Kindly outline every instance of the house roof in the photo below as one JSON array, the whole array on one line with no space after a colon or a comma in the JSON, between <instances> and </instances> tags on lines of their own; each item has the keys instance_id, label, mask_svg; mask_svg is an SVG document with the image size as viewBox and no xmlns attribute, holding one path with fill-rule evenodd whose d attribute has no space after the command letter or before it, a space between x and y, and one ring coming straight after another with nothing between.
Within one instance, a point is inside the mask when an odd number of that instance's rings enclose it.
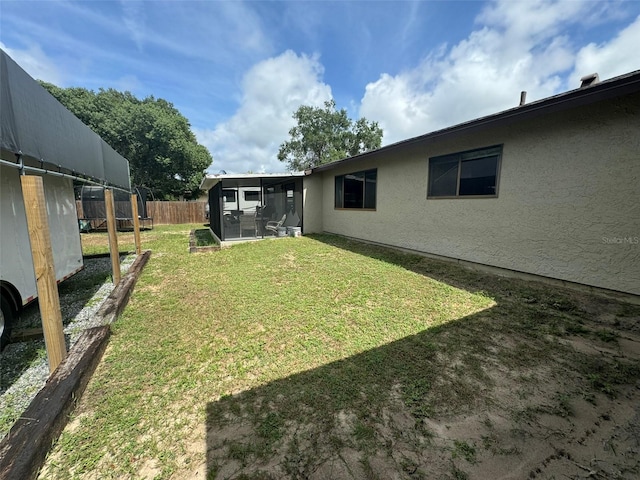
<instances>
[{"instance_id":1,"label":"house roof","mask_svg":"<svg viewBox=\"0 0 640 480\"><path fill-rule=\"evenodd\" d=\"M632 72L604 81L556 95L490 115L388 145L381 148L316 167L306 171L307 174L329 170L355 161L416 143L455 137L491 128L529 119L599 102L634 93L640 92L640 69Z\"/></svg>"},{"instance_id":2,"label":"house roof","mask_svg":"<svg viewBox=\"0 0 640 480\"><path fill-rule=\"evenodd\" d=\"M304 172L292 172L288 173L271 173L249 174L210 174L205 176L201 182L200 189L206 191L210 189L219 182L225 180L225 186L234 187L245 187L258 186L264 182L272 183L294 177L304 176Z\"/></svg>"}]
</instances>

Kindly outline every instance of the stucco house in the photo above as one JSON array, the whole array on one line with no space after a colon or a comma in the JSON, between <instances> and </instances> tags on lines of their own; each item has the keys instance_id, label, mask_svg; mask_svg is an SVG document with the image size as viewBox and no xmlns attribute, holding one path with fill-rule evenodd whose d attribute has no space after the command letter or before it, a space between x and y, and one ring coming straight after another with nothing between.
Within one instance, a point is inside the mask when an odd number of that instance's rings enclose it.
<instances>
[{"instance_id":1,"label":"stucco house","mask_svg":"<svg viewBox=\"0 0 640 480\"><path fill-rule=\"evenodd\" d=\"M640 70L605 81L598 82L597 76L585 77L580 88L494 114L400 142L309 170L302 178L302 233L327 232L421 253L511 275L519 275L640 296Z\"/></svg>"}]
</instances>

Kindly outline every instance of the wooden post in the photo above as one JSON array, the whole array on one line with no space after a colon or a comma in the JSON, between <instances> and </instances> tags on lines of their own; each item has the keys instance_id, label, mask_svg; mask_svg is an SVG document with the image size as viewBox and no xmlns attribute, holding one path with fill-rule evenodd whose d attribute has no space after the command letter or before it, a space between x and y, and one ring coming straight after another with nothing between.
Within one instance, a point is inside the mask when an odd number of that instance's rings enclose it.
<instances>
[{"instance_id":1,"label":"wooden post","mask_svg":"<svg viewBox=\"0 0 640 480\"><path fill-rule=\"evenodd\" d=\"M110 253L113 274L112 277L114 285L118 285L120 281L121 277L117 232L117 228L115 214L113 192L111 189L105 189L105 198L107 221L107 226L109 239Z\"/></svg>"},{"instance_id":2,"label":"wooden post","mask_svg":"<svg viewBox=\"0 0 640 480\"><path fill-rule=\"evenodd\" d=\"M42 177L36 176L20 176L27 221L30 242L38 293L38 298L48 359L50 374L54 371L66 355L66 348L53 256Z\"/></svg>"},{"instance_id":3,"label":"wooden post","mask_svg":"<svg viewBox=\"0 0 640 480\"><path fill-rule=\"evenodd\" d=\"M134 233L136 253L137 255L141 255L141 249L140 226L138 208L137 199L137 195L132 193L131 198L132 213L133 219Z\"/></svg>"}]
</instances>

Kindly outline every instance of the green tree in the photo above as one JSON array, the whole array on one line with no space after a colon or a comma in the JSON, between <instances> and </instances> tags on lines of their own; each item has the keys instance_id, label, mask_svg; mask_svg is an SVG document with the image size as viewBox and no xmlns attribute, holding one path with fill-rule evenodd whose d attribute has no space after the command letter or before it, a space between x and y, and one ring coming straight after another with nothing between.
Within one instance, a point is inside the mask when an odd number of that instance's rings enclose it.
<instances>
[{"instance_id":1,"label":"green tree","mask_svg":"<svg viewBox=\"0 0 640 480\"><path fill-rule=\"evenodd\" d=\"M293 118L297 121L297 125L289 131L290 139L281 145L278 154L278 159L288 163L288 169L292 171L300 171L318 166L326 163L362 153L380 147L383 133L377 122L368 122L365 118L361 118L354 123L348 117L345 109L337 110L334 100L324 102L324 108L314 107L303 105L293 114Z\"/></svg>"},{"instance_id":2,"label":"green tree","mask_svg":"<svg viewBox=\"0 0 640 480\"><path fill-rule=\"evenodd\" d=\"M120 92L113 89L100 89L97 93L83 88L60 88L52 84L41 83L46 89L82 121L91 128L119 153L129 160L132 184L150 188L157 199L173 199L183 196L196 196L199 192L199 184L205 171L212 163L211 155L206 148L198 143L186 118L168 101L151 96L141 100L128 92Z\"/></svg>"}]
</instances>

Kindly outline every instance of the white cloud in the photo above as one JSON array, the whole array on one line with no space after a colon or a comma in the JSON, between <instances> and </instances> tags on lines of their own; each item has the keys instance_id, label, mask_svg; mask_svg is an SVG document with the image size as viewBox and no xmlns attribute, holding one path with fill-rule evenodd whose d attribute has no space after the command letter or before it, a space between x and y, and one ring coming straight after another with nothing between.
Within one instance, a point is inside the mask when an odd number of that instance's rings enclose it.
<instances>
[{"instance_id":1,"label":"white cloud","mask_svg":"<svg viewBox=\"0 0 640 480\"><path fill-rule=\"evenodd\" d=\"M124 1L121 0L120 4L123 10L122 21L132 39L137 47L138 51L142 51L144 42L146 35L146 22L144 5L140 2Z\"/></svg>"},{"instance_id":2,"label":"white cloud","mask_svg":"<svg viewBox=\"0 0 640 480\"><path fill-rule=\"evenodd\" d=\"M115 89L122 91L128 91L134 93L141 89L143 85L136 75L126 75L121 77L115 81Z\"/></svg>"},{"instance_id":3,"label":"white cloud","mask_svg":"<svg viewBox=\"0 0 640 480\"><path fill-rule=\"evenodd\" d=\"M153 8L149 8L144 2L132 2L128 0L121 0L122 12L121 18L112 19L108 22L100 19L94 19L91 9L82 8L84 15L107 28L125 30L141 51L146 47L164 49L186 58L197 58L229 65L233 65L243 58L253 59L271 52L272 48L270 39L264 30L261 20L250 6L242 2L168 2L154 4Z\"/></svg>"},{"instance_id":4,"label":"white cloud","mask_svg":"<svg viewBox=\"0 0 640 480\"><path fill-rule=\"evenodd\" d=\"M579 77L597 70L602 79L640 68L635 51L640 43L640 17L609 41L598 44L576 45L573 33L577 27L586 30L614 15L610 7L596 2L573 2L550 0L519 2L501 0L489 4L476 19L476 29L455 45L442 45L430 53L415 67L394 75L382 73L378 80L367 85L359 107L359 115L379 122L384 131L383 144L388 144L517 106L521 90L526 90L528 102L579 86ZM323 101L331 98L331 88L322 82L323 68L318 58L288 52L255 65L244 77L241 106L232 118L213 129L196 131L199 141L208 147L214 157L213 172L223 169L230 173L283 171L286 166L275 158L279 145L288 138L288 131L294 124L291 114L301 104L322 105Z\"/></svg>"},{"instance_id":5,"label":"white cloud","mask_svg":"<svg viewBox=\"0 0 640 480\"><path fill-rule=\"evenodd\" d=\"M444 45L413 69L394 75L382 74L378 80L367 85L361 103L360 114L370 120L378 120L385 133L383 143L388 144L503 110L517 106L521 91L528 91L528 101L543 98L563 90L579 87L579 83L574 78L596 70L613 72L609 76L638 68L633 51L640 42L640 19L607 44L587 46L578 52L567 33L570 26L593 23L596 13L604 11L598 2L573 2L549 0L518 2L504 0L490 3L476 19L478 26L466 39L451 47ZM568 85L564 79L575 69L579 72L569 78Z\"/></svg>"},{"instance_id":6,"label":"white cloud","mask_svg":"<svg viewBox=\"0 0 640 480\"><path fill-rule=\"evenodd\" d=\"M276 57L270 58L257 64L248 71L243 80L243 94L240 107L231 119L212 130L194 129L199 142L207 147L214 158L210 172L216 172L222 169L229 173L264 172L281 172L286 170L286 165L277 159L277 152L280 144L288 138L288 133L295 123L292 114L301 105L321 106L323 102L332 98L330 87L321 81L324 70L317 56L296 55L293 51L287 51Z\"/></svg>"},{"instance_id":7,"label":"white cloud","mask_svg":"<svg viewBox=\"0 0 640 480\"><path fill-rule=\"evenodd\" d=\"M581 17L594 6L588 6L585 2L559 0L547 0L515 1L502 0L490 3L477 18L475 22L481 25L489 25L504 32L505 38L523 40L527 42L530 38L535 42L558 34L562 26ZM510 43L508 47L514 47Z\"/></svg>"},{"instance_id":8,"label":"white cloud","mask_svg":"<svg viewBox=\"0 0 640 480\"><path fill-rule=\"evenodd\" d=\"M63 83L64 76L54 61L51 60L44 52L40 46L36 44L31 44L27 49L15 49L9 48L0 41L0 47L3 50L34 79L41 80L58 85Z\"/></svg>"},{"instance_id":9,"label":"white cloud","mask_svg":"<svg viewBox=\"0 0 640 480\"><path fill-rule=\"evenodd\" d=\"M576 58L574 71L571 76L571 84L578 87L580 77L597 72L602 80L640 69L640 58L638 54L638 47L640 43L640 15L634 22L620 32L614 39L599 45L591 43L580 49Z\"/></svg>"}]
</instances>

